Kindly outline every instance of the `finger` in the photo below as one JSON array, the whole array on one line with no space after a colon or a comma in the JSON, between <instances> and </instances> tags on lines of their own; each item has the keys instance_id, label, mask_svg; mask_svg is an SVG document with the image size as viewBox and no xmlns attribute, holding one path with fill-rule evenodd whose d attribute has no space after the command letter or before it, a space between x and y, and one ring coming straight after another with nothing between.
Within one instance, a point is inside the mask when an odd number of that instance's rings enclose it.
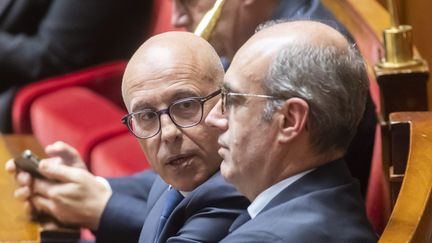
<instances>
[{"instance_id":1,"label":"finger","mask_svg":"<svg viewBox=\"0 0 432 243\"><path fill-rule=\"evenodd\" d=\"M24 187L20 187L16 189L14 193L14 197L20 200L24 201L30 198L31 195L31 191L29 187L25 186Z\"/></svg>"},{"instance_id":2,"label":"finger","mask_svg":"<svg viewBox=\"0 0 432 243\"><path fill-rule=\"evenodd\" d=\"M33 189L32 187L33 194L35 194L50 198L55 194L56 190L58 190L58 186L61 186L61 184L56 183L52 181L41 179L35 179L33 185Z\"/></svg>"},{"instance_id":3,"label":"finger","mask_svg":"<svg viewBox=\"0 0 432 243\"><path fill-rule=\"evenodd\" d=\"M31 198L31 203L35 209L39 212L43 212L53 215L53 211L54 207L55 207L53 202L47 198L40 196L35 196Z\"/></svg>"},{"instance_id":4,"label":"finger","mask_svg":"<svg viewBox=\"0 0 432 243\"><path fill-rule=\"evenodd\" d=\"M69 145L63 142L59 141L51 145L49 145L45 148L45 152L50 156L53 157L60 157L63 161L66 164L85 169L87 170L87 168L84 162L81 158L80 155L76 149Z\"/></svg>"},{"instance_id":5,"label":"finger","mask_svg":"<svg viewBox=\"0 0 432 243\"><path fill-rule=\"evenodd\" d=\"M64 160L62 158L58 157L53 157L49 158L41 159L41 161L39 162L46 161L43 163L56 164L66 164Z\"/></svg>"},{"instance_id":6,"label":"finger","mask_svg":"<svg viewBox=\"0 0 432 243\"><path fill-rule=\"evenodd\" d=\"M5 169L8 173L12 174L16 173L16 167L15 163L13 159L11 159L7 161L5 165Z\"/></svg>"},{"instance_id":7,"label":"finger","mask_svg":"<svg viewBox=\"0 0 432 243\"><path fill-rule=\"evenodd\" d=\"M42 174L48 178L62 182L79 182L83 175L83 173L88 173L87 171L80 168L76 168L68 166L61 164L55 164L47 163L46 161L42 161L39 165L39 169Z\"/></svg>"},{"instance_id":8,"label":"finger","mask_svg":"<svg viewBox=\"0 0 432 243\"><path fill-rule=\"evenodd\" d=\"M63 158L66 160L74 160L78 157L80 156L78 152L74 148L67 144L61 141L58 141L53 144L46 146L45 151L49 156L54 157L58 156Z\"/></svg>"},{"instance_id":9,"label":"finger","mask_svg":"<svg viewBox=\"0 0 432 243\"><path fill-rule=\"evenodd\" d=\"M32 183L32 178L30 174L27 172L22 171L18 172L16 176L16 180L18 184L18 185L23 186L30 186Z\"/></svg>"}]
</instances>

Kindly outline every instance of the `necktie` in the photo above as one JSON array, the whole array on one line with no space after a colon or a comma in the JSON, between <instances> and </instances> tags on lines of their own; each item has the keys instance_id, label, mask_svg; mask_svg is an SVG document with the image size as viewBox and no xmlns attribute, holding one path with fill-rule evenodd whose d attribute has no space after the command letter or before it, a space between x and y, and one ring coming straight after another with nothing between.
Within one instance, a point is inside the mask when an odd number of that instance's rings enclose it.
<instances>
[{"instance_id":1,"label":"necktie","mask_svg":"<svg viewBox=\"0 0 432 243\"><path fill-rule=\"evenodd\" d=\"M167 193L167 194L164 207L161 214L156 236L154 242L158 242L161 233L166 223L168 218L171 214L174 209L180 202L183 198L183 196L176 190L172 188L171 187Z\"/></svg>"},{"instance_id":2,"label":"necktie","mask_svg":"<svg viewBox=\"0 0 432 243\"><path fill-rule=\"evenodd\" d=\"M229 230L230 233L241 226L242 225L251 219L250 215L249 215L247 210L246 210L236 218L230 227Z\"/></svg>"}]
</instances>

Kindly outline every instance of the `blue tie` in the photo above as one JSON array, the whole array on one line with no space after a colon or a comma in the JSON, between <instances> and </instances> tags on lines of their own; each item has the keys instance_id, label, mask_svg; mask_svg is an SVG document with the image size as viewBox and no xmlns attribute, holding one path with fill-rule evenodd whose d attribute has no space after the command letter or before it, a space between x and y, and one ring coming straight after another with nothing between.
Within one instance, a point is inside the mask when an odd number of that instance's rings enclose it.
<instances>
[{"instance_id":1,"label":"blue tie","mask_svg":"<svg viewBox=\"0 0 432 243\"><path fill-rule=\"evenodd\" d=\"M171 214L174 209L180 202L183 198L183 196L176 190L172 188L171 187L167 193L165 204L161 214L159 224L156 232L157 232L154 242L158 242L161 233L166 223L168 218Z\"/></svg>"}]
</instances>

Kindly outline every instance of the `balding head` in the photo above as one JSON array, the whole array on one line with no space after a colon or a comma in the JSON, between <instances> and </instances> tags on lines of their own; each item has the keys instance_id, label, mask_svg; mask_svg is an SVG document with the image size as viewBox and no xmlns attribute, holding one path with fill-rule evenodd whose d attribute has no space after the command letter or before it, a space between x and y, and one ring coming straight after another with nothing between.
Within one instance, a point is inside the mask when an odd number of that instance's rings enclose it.
<instances>
[{"instance_id":1,"label":"balding head","mask_svg":"<svg viewBox=\"0 0 432 243\"><path fill-rule=\"evenodd\" d=\"M312 139L317 151L334 150L344 151L355 133L356 128L363 113L368 86L368 81L362 57L358 53L341 33L329 26L318 22L308 21L295 21L277 24L263 29L255 34L241 49L236 56L233 63L239 60L244 63L252 59L257 65L256 70L262 70L262 86L267 92L280 97L300 97L307 101L310 107L309 124ZM270 118L272 110L276 107L278 102L273 102L273 108L269 107L266 116Z\"/></svg>"},{"instance_id":2,"label":"balding head","mask_svg":"<svg viewBox=\"0 0 432 243\"><path fill-rule=\"evenodd\" d=\"M153 37L147 40L135 53L130 60L128 64L123 78L122 89L123 96L125 96L125 90L136 85L142 85L147 79L152 81L159 80L164 81L163 77L169 74L170 71L179 70L176 78L182 78L181 69L187 70L197 76L202 77L208 82L222 82L224 72L218 56L210 44L201 38L187 32L167 32Z\"/></svg>"},{"instance_id":3,"label":"balding head","mask_svg":"<svg viewBox=\"0 0 432 243\"><path fill-rule=\"evenodd\" d=\"M306 44L316 46L332 46L340 50L348 48L349 43L343 35L328 25L319 22L311 21L292 21L294 22L274 23L270 22L263 28L249 39L239 50L236 55L245 58L254 58L251 56L260 56L261 58L260 62L269 62L275 54L276 54L287 45ZM255 50L252 52L249 50Z\"/></svg>"},{"instance_id":4,"label":"balding head","mask_svg":"<svg viewBox=\"0 0 432 243\"><path fill-rule=\"evenodd\" d=\"M125 120L131 130L139 139L140 144L153 168L162 178L165 182L182 191L191 191L205 181L219 169L221 159L217 152L217 130L208 127L201 121L216 103L219 86L224 74L222 66L216 53L206 41L190 33L182 32L171 32L162 34L151 38L142 45L133 56L127 66L123 79L122 88L123 98L129 113Z\"/></svg>"}]
</instances>

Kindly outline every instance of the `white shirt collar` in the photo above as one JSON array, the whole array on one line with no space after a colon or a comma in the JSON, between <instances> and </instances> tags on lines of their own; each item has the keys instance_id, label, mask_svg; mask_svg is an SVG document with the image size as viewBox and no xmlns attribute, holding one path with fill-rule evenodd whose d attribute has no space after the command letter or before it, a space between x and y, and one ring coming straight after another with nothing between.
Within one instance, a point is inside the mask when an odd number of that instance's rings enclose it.
<instances>
[{"instance_id":1,"label":"white shirt collar","mask_svg":"<svg viewBox=\"0 0 432 243\"><path fill-rule=\"evenodd\" d=\"M180 191L178 192L184 197L185 197L191 192ZM173 185L169 185L168 190L169 190L174 187L171 186Z\"/></svg>"},{"instance_id":2,"label":"white shirt collar","mask_svg":"<svg viewBox=\"0 0 432 243\"><path fill-rule=\"evenodd\" d=\"M273 185L262 192L257 196L247 209L249 214L250 215L252 219L262 211L267 204L283 190L296 181L305 175L314 170L315 169L310 169L312 170L305 171L287 178Z\"/></svg>"}]
</instances>

